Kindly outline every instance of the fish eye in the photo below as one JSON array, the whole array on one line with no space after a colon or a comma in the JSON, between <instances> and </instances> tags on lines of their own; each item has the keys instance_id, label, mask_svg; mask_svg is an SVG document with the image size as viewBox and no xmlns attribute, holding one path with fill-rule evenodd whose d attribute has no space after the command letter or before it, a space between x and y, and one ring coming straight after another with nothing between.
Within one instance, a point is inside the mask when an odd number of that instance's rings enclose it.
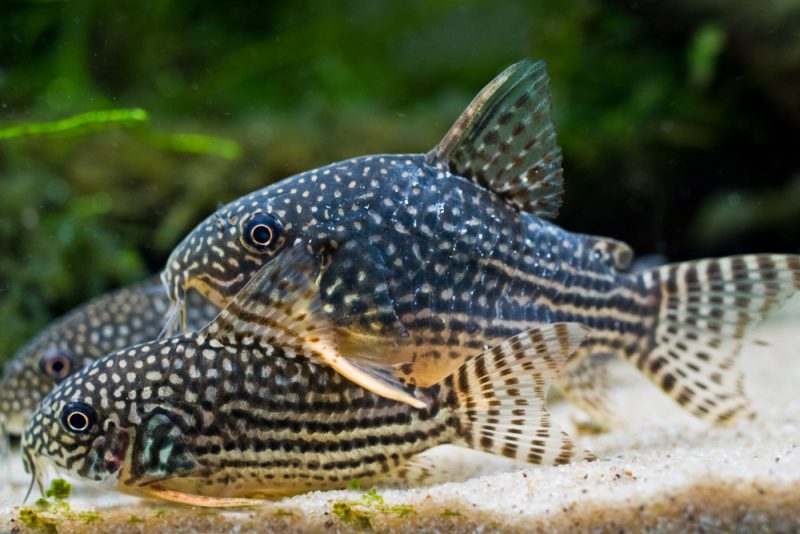
<instances>
[{"instance_id":1,"label":"fish eye","mask_svg":"<svg viewBox=\"0 0 800 534\"><path fill-rule=\"evenodd\" d=\"M260 246L268 246L272 242L273 236L273 231L267 224L258 224L249 229L249 236L251 244L256 244Z\"/></svg>"},{"instance_id":2,"label":"fish eye","mask_svg":"<svg viewBox=\"0 0 800 534\"><path fill-rule=\"evenodd\" d=\"M50 348L41 358L39 364L41 371L58 383L69 376L73 369L74 356L69 352L59 348Z\"/></svg>"},{"instance_id":3,"label":"fish eye","mask_svg":"<svg viewBox=\"0 0 800 534\"><path fill-rule=\"evenodd\" d=\"M633 257L632 251L626 247L618 247L614 252L614 262L616 267L621 270L626 270L630 267Z\"/></svg>"},{"instance_id":4,"label":"fish eye","mask_svg":"<svg viewBox=\"0 0 800 534\"><path fill-rule=\"evenodd\" d=\"M265 213L259 213L252 218L244 227L242 238L242 243L249 249L257 253L265 253L270 252L276 249L280 243L281 231L281 227L278 221L272 215Z\"/></svg>"},{"instance_id":5,"label":"fish eye","mask_svg":"<svg viewBox=\"0 0 800 534\"><path fill-rule=\"evenodd\" d=\"M97 421L96 413L92 407L85 403L80 401L74 401L67 404L62 411L61 418L61 422L65 429L74 434L84 434L88 433Z\"/></svg>"}]
</instances>

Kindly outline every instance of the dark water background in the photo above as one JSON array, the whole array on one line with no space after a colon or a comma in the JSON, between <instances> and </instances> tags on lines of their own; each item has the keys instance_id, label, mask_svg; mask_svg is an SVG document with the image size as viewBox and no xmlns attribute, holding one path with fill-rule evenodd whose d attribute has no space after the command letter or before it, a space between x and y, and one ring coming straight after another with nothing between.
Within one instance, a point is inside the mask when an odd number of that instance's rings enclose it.
<instances>
[{"instance_id":1,"label":"dark water background","mask_svg":"<svg viewBox=\"0 0 800 534\"><path fill-rule=\"evenodd\" d=\"M351 156L382 152L422 152L433 146L477 91L506 66L526 56L549 61L557 127L565 160L567 195L559 222L568 229L625 239L641 254L661 253L674 260L755 251L800 252L800 0L671 0L628 2L607 0L515 1L402 1L285 2L125 1L4 1L0 6L0 358L7 356L41 326L91 296L158 271L172 247L217 205L293 173ZM121 123L82 113L120 109L130 116ZM43 131L19 129L39 122Z\"/></svg>"}]
</instances>

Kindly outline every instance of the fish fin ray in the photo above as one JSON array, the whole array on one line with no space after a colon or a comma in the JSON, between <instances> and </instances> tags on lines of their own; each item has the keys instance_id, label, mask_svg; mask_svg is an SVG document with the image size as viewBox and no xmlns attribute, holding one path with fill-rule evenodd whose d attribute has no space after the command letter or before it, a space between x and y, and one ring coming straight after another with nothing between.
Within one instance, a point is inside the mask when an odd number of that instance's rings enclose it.
<instances>
[{"instance_id":1,"label":"fish fin ray","mask_svg":"<svg viewBox=\"0 0 800 534\"><path fill-rule=\"evenodd\" d=\"M644 286L658 297L657 321L645 350L628 356L638 368L664 391L692 414L715 424L725 424L753 414L743 387L743 374L738 365L738 359L747 333L800 289L800 255L747 255L716 259L708 259L664 266L639 274Z\"/></svg>"},{"instance_id":2,"label":"fish fin ray","mask_svg":"<svg viewBox=\"0 0 800 534\"><path fill-rule=\"evenodd\" d=\"M444 382L454 390L459 436L466 446L532 464L561 464L595 457L590 452L579 450L571 438L553 423L545 406L547 390L560 374L589 332L588 328L576 323L555 323L534 328L512 337L489 350L471 358Z\"/></svg>"},{"instance_id":3,"label":"fish fin ray","mask_svg":"<svg viewBox=\"0 0 800 534\"><path fill-rule=\"evenodd\" d=\"M393 486L414 487L427 486L449 482L455 482L470 479L470 473L464 473L463 469L454 470L448 469L441 457L422 453L409 458L386 475L381 477L379 484L383 486Z\"/></svg>"},{"instance_id":4,"label":"fish fin ray","mask_svg":"<svg viewBox=\"0 0 800 534\"><path fill-rule=\"evenodd\" d=\"M584 412L592 422L600 425L605 428L611 428L619 426L621 422L610 405L610 378L608 370L608 361L616 355L606 352L591 352L582 346L572 360L557 379L555 385L568 401Z\"/></svg>"},{"instance_id":5,"label":"fish fin ray","mask_svg":"<svg viewBox=\"0 0 800 534\"><path fill-rule=\"evenodd\" d=\"M226 497L214 497L191 494L165 488L158 483L142 488L141 492L146 496L169 502L186 505L210 508L239 508L264 505L264 501L246 498Z\"/></svg>"},{"instance_id":6,"label":"fish fin ray","mask_svg":"<svg viewBox=\"0 0 800 534\"><path fill-rule=\"evenodd\" d=\"M563 178L561 150L557 143L555 129L552 119L548 76L544 62L524 60L511 66L499 75L478 94L440 142L428 155L429 162L448 164L451 172L465 177L499 195L518 208L546 219L556 218L561 204L563 193Z\"/></svg>"}]
</instances>

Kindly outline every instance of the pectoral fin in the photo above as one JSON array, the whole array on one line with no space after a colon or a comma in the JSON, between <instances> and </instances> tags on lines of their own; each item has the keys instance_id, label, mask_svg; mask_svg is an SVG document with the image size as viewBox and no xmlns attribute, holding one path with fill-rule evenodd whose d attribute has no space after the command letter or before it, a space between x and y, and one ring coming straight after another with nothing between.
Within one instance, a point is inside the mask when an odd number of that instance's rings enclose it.
<instances>
[{"instance_id":1,"label":"pectoral fin","mask_svg":"<svg viewBox=\"0 0 800 534\"><path fill-rule=\"evenodd\" d=\"M299 356L315 359L320 363L332 367L348 379L380 396L406 403L417 408L426 407L425 403L416 398L396 377L393 368L382 360L381 346L363 347L360 352L351 354L342 353L334 324L324 311L319 289L316 281L319 262L302 246L295 244L261 269L212 323L203 330L208 334L219 337L230 336L251 336L280 348L289 356Z\"/></svg>"},{"instance_id":2,"label":"pectoral fin","mask_svg":"<svg viewBox=\"0 0 800 534\"><path fill-rule=\"evenodd\" d=\"M320 274L319 281L320 293L326 316L332 319L337 327L397 341L409 335L396 313L394 300L390 292L390 274L382 256L376 248L359 240L350 240L329 254L327 265Z\"/></svg>"},{"instance_id":3,"label":"pectoral fin","mask_svg":"<svg viewBox=\"0 0 800 534\"><path fill-rule=\"evenodd\" d=\"M153 484L143 488L142 491L145 496L151 497L170 502L193 506L213 508L235 508L255 506L263 504L263 501L255 499L239 498L211 497L191 494L165 488L159 484Z\"/></svg>"}]
</instances>

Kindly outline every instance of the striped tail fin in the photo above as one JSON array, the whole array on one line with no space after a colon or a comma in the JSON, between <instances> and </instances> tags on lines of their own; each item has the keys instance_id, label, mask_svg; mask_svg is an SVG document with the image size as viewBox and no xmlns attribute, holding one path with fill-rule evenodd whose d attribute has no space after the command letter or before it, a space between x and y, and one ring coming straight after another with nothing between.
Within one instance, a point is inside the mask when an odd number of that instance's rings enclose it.
<instances>
[{"instance_id":1,"label":"striped tail fin","mask_svg":"<svg viewBox=\"0 0 800 534\"><path fill-rule=\"evenodd\" d=\"M462 441L454 443L534 464L562 464L585 459L594 459L593 454L578 449L568 435L558 429L551 421L545 406L547 390L589 333L589 329L576 323L557 323L529 330L510 338L494 348L471 358L444 381L449 403L453 406L457 420L457 431Z\"/></svg>"},{"instance_id":2,"label":"striped tail fin","mask_svg":"<svg viewBox=\"0 0 800 534\"><path fill-rule=\"evenodd\" d=\"M652 333L637 353L630 353L628 358L664 391L695 416L717 424L730 422L749 412L749 403L743 388L743 375L736 364L746 333L800 289L800 256L786 255L747 255L716 259L708 259L664 266L638 274L646 292L656 295L657 305L657 319Z\"/></svg>"}]
</instances>

